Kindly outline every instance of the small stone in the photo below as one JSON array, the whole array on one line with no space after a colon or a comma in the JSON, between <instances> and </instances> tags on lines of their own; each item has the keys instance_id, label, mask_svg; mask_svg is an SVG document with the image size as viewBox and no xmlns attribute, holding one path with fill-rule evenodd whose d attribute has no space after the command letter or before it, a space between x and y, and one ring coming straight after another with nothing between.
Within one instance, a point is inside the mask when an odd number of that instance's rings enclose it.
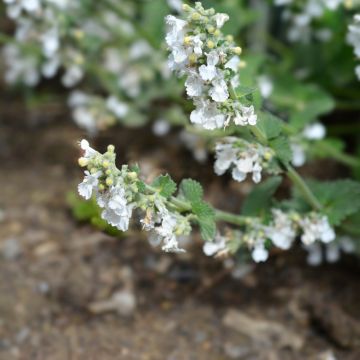
<instances>
[{"instance_id":1,"label":"small stone","mask_svg":"<svg viewBox=\"0 0 360 360\"><path fill-rule=\"evenodd\" d=\"M22 251L20 244L18 240L14 238L9 238L11 239L4 240L6 241L2 244L1 251L5 259L10 260L14 260L19 257Z\"/></svg>"}]
</instances>

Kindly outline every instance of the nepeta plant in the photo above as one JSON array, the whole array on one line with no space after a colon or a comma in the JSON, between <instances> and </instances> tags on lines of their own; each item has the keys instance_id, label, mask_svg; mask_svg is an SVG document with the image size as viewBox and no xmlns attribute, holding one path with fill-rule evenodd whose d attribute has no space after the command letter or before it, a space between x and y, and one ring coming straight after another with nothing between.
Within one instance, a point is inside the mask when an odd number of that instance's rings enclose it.
<instances>
[{"instance_id":1,"label":"nepeta plant","mask_svg":"<svg viewBox=\"0 0 360 360\"><path fill-rule=\"evenodd\" d=\"M177 186L169 175L159 176L151 184L144 181L139 168L123 165L120 170L115 163L114 147L110 145L104 155L93 149L85 139L79 144L84 152L78 163L86 168L84 180L78 187L80 195L87 199L94 195L103 219L121 231L127 231L131 217L136 217L144 230L151 233L152 242L162 244L162 250L169 252L183 252L182 237L190 235L194 225L198 226L205 242L204 251L209 256L216 255L249 253L255 262L266 261L273 246L287 251L298 237L305 248L309 249L313 264L319 244L327 244L328 259L333 259L340 249L351 249L340 235L336 241L335 226L338 234L359 234L354 226L360 207L360 184L350 180L340 180L332 182L305 181L292 167L291 160L301 166L304 161L304 149L309 142L322 139L325 135L325 128L320 124L314 124L303 127L300 132L298 128L268 112L260 101L251 96L254 90L241 86L241 71L240 48L234 42L233 38L222 33L222 27L229 17L212 9L205 10L199 2L194 8L184 4L181 17L166 16L168 30L166 40L169 50L169 68L186 79L184 88L196 107L189 116L193 132L200 136L211 137L216 159L214 166L215 173L220 176L230 169L233 179L242 182L249 174L257 185L245 201L241 215L227 212L213 207L205 201L202 187L196 180L186 179ZM285 176L292 182L292 198L281 200L273 197ZM298 154L295 162L291 149L297 147ZM358 162L346 156L343 163ZM262 182L263 173L269 176ZM224 228L226 223L232 228Z\"/></svg>"}]
</instances>

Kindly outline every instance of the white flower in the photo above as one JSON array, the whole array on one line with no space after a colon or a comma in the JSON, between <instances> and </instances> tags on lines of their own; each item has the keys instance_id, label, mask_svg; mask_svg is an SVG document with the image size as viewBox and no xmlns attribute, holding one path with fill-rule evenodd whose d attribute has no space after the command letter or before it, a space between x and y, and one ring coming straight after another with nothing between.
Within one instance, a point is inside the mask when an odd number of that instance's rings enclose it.
<instances>
[{"instance_id":1,"label":"white flower","mask_svg":"<svg viewBox=\"0 0 360 360\"><path fill-rule=\"evenodd\" d=\"M202 95L203 91L203 82L199 76L195 73L193 73L186 79L185 84L187 95L191 97L198 97Z\"/></svg>"},{"instance_id":2,"label":"white flower","mask_svg":"<svg viewBox=\"0 0 360 360\"><path fill-rule=\"evenodd\" d=\"M265 247L263 243L258 243L260 244L256 244L251 254L254 261L257 262L257 263L266 261L268 258L269 254Z\"/></svg>"},{"instance_id":3,"label":"white flower","mask_svg":"<svg viewBox=\"0 0 360 360\"><path fill-rule=\"evenodd\" d=\"M295 229L291 220L287 214L278 209L273 209L272 211L273 217L273 221L271 225L267 227L265 231L267 236L270 238L274 245L282 249L287 250L290 248L296 237L296 233Z\"/></svg>"},{"instance_id":4,"label":"white flower","mask_svg":"<svg viewBox=\"0 0 360 360\"><path fill-rule=\"evenodd\" d=\"M229 16L226 14L222 13L218 13L214 15L214 16L216 23L217 28L221 28L224 24L225 22L229 20Z\"/></svg>"},{"instance_id":5,"label":"white flower","mask_svg":"<svg viewBox=\"0 0 360 360\"><path fill-rule=\"evenodd\" d=\"M56 29L55 27L50 29L46 32L42 34L41 38L43 49L43 54L48 58L52 58L59 48L60 44L59 40L59 36L57 28Z\"/></svg>"},{"instance_id":6,"label":"white flower","mask_svg":"<svg viewBox=\"0 0 360 360\"><path fill-rule=\"evenodd\" d=\"M204 81L210 81L214 79L217 75L217 70L216 65L218 64L219 60L219 55L217 51L213 50L207 56L207 65L201 65L199 68L199 73L201 77Z\"/></svg>"},{"instance_id":7,"label":"white flower","mask_svg":"<svg viewBox=\"0 0 360 360\"><path fill-rule=\"evenodd\" d=\"M214 164L214 170L217 175L222 175L230 168L232 164L236 162L237 158L237 150L233 148L232 144L217 144L216 147L216 160Z\"/></svg>"},{"instance_id":8,"label":"white flower","mask_svg":"<svg viewBox=\"0 0 360 360\"><path fill-rule=\"evenodd\" d=\"M217 234L213 242L209 241L208 241L204 243L203 247L203 251L206 256L212 256L218 253L226 248L226 238L222 236L219 234Z\"/></svg>"},{"instance_id":9,"label":"white flower","mask_svg":"<svg viewBox=\"0 0 360 360\"><path fill-rule=\"evenodd\" d=\"M168 121L164 119L157 119L153 124L152 129L153 133L158 136L164 136L169 133L171 127Z\"/></svg>"},{"instance_id":10,"label":"white flower","mask_svg":"<svg viewBox=\"0 0 360 360\"><path fill-rule=\"evenodd\" d=\"M79 194L87 200L91 198L94 189L96 189L98 184L98 179L100 175L101 177L101 172L98 172L94 174L90 174L90 172L89 171L85 171L85 176L83 182L78 185L78 190Z\"/></svg>"},{"instance_id":11,"label":"white flower","mask_svg":"<svg viewBox=\"0 0 360 360\"><path fill-rule=\"evenodd\" d=\"M235 72L237 72L239 67L240 62L240 58L239 57L235 55L225 64L225 68L228 68L234 71Z\"/></svg>"},{"instance_id":12,"label":"white flower","mask_svg":"<svg viewBox=\"0 0 360 360\"><path fill-rule=\"evenodd\" d=\"M42 74L45 78L51 78L55 76L61 64L60 63L60 58L57 56L53 56L52 58L47 60L42 66L41 70Z\"/></svg>"},{"instance_id":13,"label":"white flower","mask_svg":"<svg viewBox=\"0 0 360 360\"><path fill-rule=\"evenodd\" d=\"M90 134L95 134L97 131L97 124L96 119L93 113L88 108L84 107L76 107L72 113L73 118L76 124L80 127L87 130Z\"/></svg>"},{"instance_id":14,"label":"white flower","mask_svg":"<svg viewBox=\"0 0 360 360\"><path fill-rule=\"evenodd\" d=\"M320 140L324 138L326 134L326 128L320 123L313 123L315 124L308 125L304 128L303 133L303 135L306 139L311 140Z\"/></svg>"},{"instance_id":15,"label":"white flower","mask_svg":"<svg viewBox=\"0 0 360 360\"><path fill-rule=\"evenodd\" d=\"M256 125L257 121L257 115L255 114L254 105L253 107L252 105L248 107L244 106L240 106L241 112L237 111L235 114L234 123L237 125L245 126L246 125Z\"/></svg>"},{"instance_id":16,"label":"white flower","mask_svg":"<svg viewBox=\"0 0 360 360\"><path fill-rule=\"evenodd\" d=\"M304 165L306 161L306 156L304 148L301 144L293 143L291 143L292 157L292 161L291 161L294 166L299 167Z\"/></svg>"},{"instance_id":17,"label":"white flower","mask_svg":"<svg viewBox=\"0 0 360 360\"><path fill-rule=\"evenodd\" d=\"M91 147L90 147L89 143L86 139L82 139L80 142L80 146L84 153L83 157L89 159L96 155L97 153L98 152Z\"/></svg>"},{"instance_id":18,"label":"white flower","mask_svg":"<svg viewBox=\"0 0 360 360\"><path fill-rule=\"evenodd\" d=\"M107 108L112 112L119 118L122 118L127 115L129 109L127 104L123 102L120 102L115 96L111 96L107 99L106 104Z\"/></svg>"},{"instance_id":19,"label":"white flower","mask_svg":"<svg viewBox=\"0 0 360 360\"><path fill-rule=\"evenodd\" d=\"M225 115L220 112L217 108L215 103L211 103L210 101L201 101L196 103L197 106L195 110L193 110L190 116L190 121L196 124L202 125L205 129L212 130L218 128L223 128L225 120Z\"/></svg>"},{"instance_id":20,"label":"white flower","mask_svg":"<svg viewBox=\"0 0 360 360\"><path fill-rule=\"evenodd\" d=\"M176 217L170 213L163 214L161 225L155 228L156 233L162 238L163 242L162 250L166 252L174 252L178 253L185 252L185 250L180 248L175 234L174 232L176 227L177 223Z\"/></svg>"},{"instance_id":21,"label":"white flower","mask_svg":"<svg viewBox=\"0 0 360 360\"><path fill-rule=\"evenodd\" d=\"M300 225L303 231L303 235L301 236L301 240L305 245L309 245L313 243L318 240L324 243L328 243L334 240L336 236L334 230L330 225L326 216L315 215L313 216L309 216L304 218L300 220Z\"/></svg>"},{"instance_id":22,"label":"white flower","mask_svg":"<svg viewBox=\"0 0 360 360\"><path fill-rule=\"evenodd\" d=\"M182 10L182 0L167 0L167 4L168 2L169 7L178 12L181 12Z\"/></svg>"},{"instance_id":23,"label":"white flower","mask_svg":"<svg viewBox=\"0 0 360 360\"><path fill-rule=\"evenodd\" d=\"M258 83L261 95L266 99L267 98L269 98L273 91L273 87L274 87L272 80L268 76L264 75L258 77Z\"/></svg>"},{"instance_id":24,"label":"white flower","mask_svg":"<svg viewBox=\"0 0 360 360\"><path fill-rule=\"evenodd\" d=\"M222 102L226 101L229 97L229 93L228 91L226 82L222 79L216 79L212 81L212 88L210 89L209 94L214 101L218 102Z\"/></svg>"},{"instance_id":25,"label":"white flower","mask_svg":"<svg viewBox=\"0 0 360 360\"><path fill-rule=\"evenodd\" d=\"M63 85L66 87L71 87L75 85L82 79L84 75L84 71L83 70L80 66L76 65L72 65L66 69L66 71L61 80Z\"/></svg>"},{"instance_id":26,"label":"white flower","mask_svg":"<svg viewBox=\"0 0 360 360\"><path fill-rule=\"evenodd\" d=\"M129 221L132 215L132 211L133 205L127 203L127 200L125 196L125 190L120 186L115 186L110 189L107 200L106 204L99 203L105 207L101 215L101 217L113 226L122 231L127 231L129 226Z\"/></svg>"},{"instance_id":27,"label":"white flower","mask_svg":"<svg viewBox=\"0 0 360 360\"><path fill-rule=\"evenodd\" d=\"M183 40L184 34L183 30L187 23L186 21L179 19L172 15L169 15L165 17L165 21L168 26L168 31L165 39L167 44L171 47L175 46L175 47L183 44Z\"/></svg>"}]
</instances>

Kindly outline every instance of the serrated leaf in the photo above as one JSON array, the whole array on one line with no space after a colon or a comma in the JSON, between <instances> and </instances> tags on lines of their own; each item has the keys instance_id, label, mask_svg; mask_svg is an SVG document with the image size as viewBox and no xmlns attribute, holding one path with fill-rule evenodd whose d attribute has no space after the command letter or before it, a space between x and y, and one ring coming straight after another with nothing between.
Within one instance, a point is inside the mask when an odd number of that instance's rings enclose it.
<instances>
[{"instance_id":1,"label":"serrated leaf","mask_svg":"<svg viewBox=\"0 0 360 360\"><path fill-rule=\"evenodd\" d=\"M309 185L314 194L323 207L332 225L339 225L344 219L360 210L360 183L352 180L337 180L339 181L327 182L321 182L313 181L309 182Z\"/></svg>"},{"instance_id":2,"label":"serrated leaf","mask_svg":"<svg viewBox=\"0 0 360 360\"><path fill-rule=\"evenodd\" d=\"M290 163L292 159L292 152L288 139L284 136L279 136L269 142L270 147L275 151L277 156L285 165Z\"/></svg>"},{"instance_id":3,"label":"serrated leaf","mask_svg":"<svg viewBox=\"0 0 360 360\"><path fill-rule=\"evenodd\" d=\"M262 215L267 212L270 208L272 198L282 181L281 177L277 176L268 179L262 183L254 187L253 189L247 197L243 205L242 214L246 216L258 216Z\"/></svg>"},{"instance_id":4,"label":"serrated leaf","mask_svg":"<svg viewBox=\"0 0 360 360\"><path fill-rule=\"evenodd\" d=\"M153 181L152 186L157 189L160 195L161 195L167 198L171 196L176 190L177 187L175 182L171 179L171 178L168 174L166 175L162 175L158 177Z\"/></svg>"},{"instance_id":5,"label":"serrated leaf","mask_svg":"<svg viewBox=\"0 0 360 360\"><path fill-rule=\"evenodd\" d=\"M198 222L200 228L200 232L202 237L205 241L212 241L214 238L216 233L216 229L215 214L213 208L204 201L197 201L192 203L192 209L193 213L197 216Z\"/></svg>"},{"instance_id":6,"label":"serrated leaf","mask_svg":"<svg viewBox=\"0 0 360 360\"><path fill-rule=\"evenodd\" d=\"M269 140L273 139L277 137L281 134L282 130L282 123L283 121L277 117L269 113L268 113L263 112L259 113L259 120L257 125L262 131L265 134L267 139Z\"/></svg>"},{"instance_id":7,"label":"serrated leaf","mask_svg":"<svg viewBox=\"0 0 360 360\"><path fill-rule=\"evenodd\" d=\"M200 183L194 180L190 179L183 179L180 185L180 192L188 201L193 202L201 200L203 196L203 189Z\"/></svg>"}]
</instances>

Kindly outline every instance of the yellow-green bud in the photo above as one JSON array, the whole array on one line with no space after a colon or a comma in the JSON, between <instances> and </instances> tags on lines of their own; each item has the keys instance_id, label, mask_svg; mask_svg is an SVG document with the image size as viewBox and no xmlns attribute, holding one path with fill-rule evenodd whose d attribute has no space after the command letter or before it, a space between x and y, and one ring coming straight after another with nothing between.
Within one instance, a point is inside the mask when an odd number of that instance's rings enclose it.
<instances>
[{"instance_id":1,"label":"yellow-green bud","mask_svg":"<svg viewBox=\"0 0 360 360\"><path fill-rule=\"evenodd\" d=\"M105 186L101 183L98 185L98 189L101 191L105 190Z\"/></svg>"},{"instance_id":2,"label":"yellow-green bud","mask_svg":"<svg viewBox=\"0 0 360 360\"><path fill-rule=\"evenodd\" d=\"M191 10L191 7L189 5L185 4L183 4L182 7L183 11L187 12Z\"/></svg>"},{"instance_id":3,"label":"yellow-green bud","mask_svg":"<svg viewBox=\"0 0 360 360\"><path fill-rule=\"evenodd\" d=\"M239 68L245 68L247 65L248 64L244 61L240 61L239 66Z\"/></svg>"},{"instance_id":4,"label":"yellow-green bud","mask_svg":"<svg viewBox=\"0 0 360 360\"><path fill-rule=\"evenodd\" d=\"M220 30L218 29L216 29L214 33L215 36L219 36L220 34Z\"/></svg>"},{"instance_id":5,"label":"yellow-green bud","mask_svg":"<svg viewBox=\"0 0 360 360\"><path fill-rule=\"evenodd\" d=\"M208 40L207 43L207 47L211 49L213 49L215 47L215 43L211 40Z\"/></svg>"},{"instance_id":6,"label":"yellow-green bud","mask_svg":"<svg viewBox=\"0 0 360 360\"><path fill-rule=\"evenodd\" d=\"M98 169L94 167L90 169L90 173L93 174L95 174L98 170Z\"/></svg>"},{"instance_id":7,"label":"yellow-green bud","mask_svg":"<svg viewBox=\"0 0 360 360\"><path fill-rule=\"evenodd\" d=\"M190 36L186 36L185 38L184 36L184 42L183 40L184 45L190 45L191 43L191 37Z\"/></svg>"},{"instance_id":8,"label":"yellow-green bud","mask_svg":"<svg viewBox=\"0 0 360 360\"><path fill-rule=\"evenodd\" d=\"M84 38L84 32L80 29L75 29L73 33L75 38L79 40L80 40Z\"/></svg>"},{"instance_id":9,"label":"yellow-green bud","mask_svg":"<svg viewBox=\"0 0 360 360\"><path fill-rule=\"evenodd\" d=\"M115 149L114 145L110 145L112 144L108 145L107 150L107 151L112 153L113 151L114 153Z\"/></svg>"},{"instance_id":10,"label":"yellow-green bud","mask_svg":"<svg viewBox=\"0 0 360 360\"><path fill-rule=\"evenodd\" d=\"M191 16L192 20L196 21L200 20L201 16L198 12L194 12Z\"/></svg>"},{"instance_id":11,"label":"yellow-green bud","mask_svg":"<svg viewBox=\"0 0 360 360\"><path fill-rule=\"evenodd\" d=\"M242 51L241 47L237 46L237 47L232 48L232 50L236 55L240 55Z\"/></svg>"},{"instance_id":12,"label":"yellow-green bud","mask_svg":"<svg viewBox=\"0 0 360 360\"><path fill-rule=\"evenodd\" d=\"M196 54L193 53L189 55L189 60L190 64L193 64L197 62L197 58Z\"/></svg>"},{"instance_id":13,"label":"yellow-green bud","mask_svg":"<svg viewBox=\"0 0 360 360\"><path fill-rule=\"evenodd\" d=\"M106 175L110 175L111 174L111 170L109 169L108 168L105 172Z\"/></svg>"},{"instance_id":14,"label":"yellow-green bud","mask_svg":"<svg viewBox=\"0 0 360 360\"><path fill-rule=\"evenodd\" d=\"M74 59L74 63L78 65L82 65L84 62L84 57L81 55L79 54L75 56Z\"/></svg>"},{"instance_id":15,"label":"yellow-green bud","mask_svg":"<svg viewBox=\"0 0 360 360\"><path fill-rule=\"evenodd\" d=\"M104 160L102 163L102 165L104 168L108 168L110 164L108 160Z\"/></svg>"},{"instance_id":16,"label":"yellow-green bud","mask_svg":"<svg viewBox=\"0 0 360 360\"><path fill-rule=\"evenodd\" d=\"M216 30L214 26L210 25L206 27L208 28L207 29L208 33L213 34L215 31Z\"/></svg>"},{"instance_id":17,"label":"yellow-green bud","mask_svg":"<svg viewBox=\"0 0 360 360\"><path fill-rule=\"evenodd\" d=\"M109 186L113 185L113 179L109 177L107 177L106 180L106 185Z\"/></svg>"},{"instance_id":18,"label":"yellow-green bud","mask_svg":"<svg viewBox=\"0 0 360 360\"><path fill-rule=\"evenodd\" d=\"M267 160L270 160L272 157L272 153L270 151L266 151L264 154L264 158Z\"/></svg>"},{"instance_id":19,"label":"yellow-green bud","mask_svg":"<svg viewBox=\"0 0 360 360\"><path fill-rule=\"evenodd\" d=\"M232 42L234 39L235 38L231 35L227 35L226 38L226 39L228 42Z\"/></svg>"},{"instance_id":20,"label":"yellow-green bud","mask_svg":"<svg viewBox=\"0 0 360 360\"><path fill-rule=\"evenodd\" d=\"M84 157L80 157L78 160L79 165L82 167L86 167L88 165L89 161L88 159Z\"/></svg>"},{"instance_id":21,"label":"yellow-green bud","mask_svg":"<svg viewBox=\"0 0 360 360\"><path fill-rule=\"evenodd\" d=\"M127 174L130 179L133 180L137 179L138 176L136 172L130 172Z\"/></svg>"}]
</instances>

